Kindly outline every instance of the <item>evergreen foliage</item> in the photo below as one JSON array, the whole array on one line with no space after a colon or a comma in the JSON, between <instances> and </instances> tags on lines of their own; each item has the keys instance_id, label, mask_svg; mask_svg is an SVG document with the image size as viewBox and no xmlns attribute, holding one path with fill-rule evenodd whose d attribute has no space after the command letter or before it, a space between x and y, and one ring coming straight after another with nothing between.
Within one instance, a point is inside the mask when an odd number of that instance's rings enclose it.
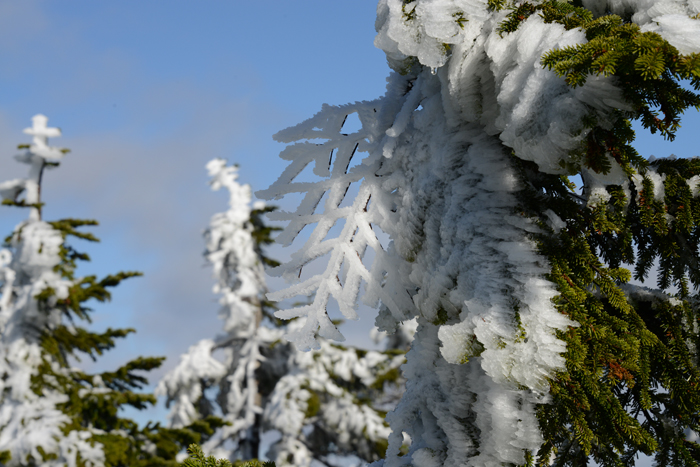
<instances>
[{"instance_id":1,"label":"evergreen foliage","mask_svg":"<svg viewBox=\"0 0 700 467\"><path fill-rule=\"evenodd\" d=\"M176 466L175 455L190 444L205 441L223 422L212 416L180 429L167 429L157 424L139 428L134 422L119 415L120 408L128 406L141 410L157 402L154 396L140 391L148 382L143 373L159 367L164 360L160 357L139 357L112 371L88 373L73 366L85 356L95 360L105 352L114 348L118 339L126 337L133 329L110 329L97 333L82 325L91 323L90 302L105 302L111 299L111 289L126 279L139 276L139 272L121 272L99 279L95 276L76 276L78 262L91 260L88 255L76 249L71 240L98 241L97 237L81 228L98 225L94 220L67 219L51 222L42 221L41 180L45 169L57 167L58 161L66 152L47 146L48 136L60 136L60 131L46 127L46 117L36 116L33 128L25 131L35 136L34 144L20 146L25 152L16 158L31 165L29 178L0 184L4 204L30 209L29 219L21 223L5 241L5 249L0 252L0 290L1 340L3 390L0 401L2 416L0 436L3 453L2 464L9 467L30 465L84 467L131 467Z\"/></svg>"},{"instance_id":2,"label":"evergreen foliage","mask_svg":"<svg viewBox=\"0 0 700 467\"><path fill-rule=\"evenodd\" d=\"M609 202L585 205L571 193L564 178L524 169L525 180L531 188L527 213L533 217L551 208L568 226L557 234L539 240L540 250L553 265L549 278L558 285L558 309L580 325L561 335L567 343L567 371L551 381L552 405L542 405L538 414L546 442L539 454L542 466L554 448L558 465L584 465L589 456L602 465L633 465L638 453L654 454L658 465L696 465L700 460L700 446L686 440L688 432L699 430L697 415L700 402L697 344L699 312L690 297L689 282L695 290L700 285L698 263L698 200L692 192L700 167L698 159L663 159L648 163L631 147L634 137L630 120L638 118L646 129L672 140L683 112L690 107L700 110L700 54L683 55L656 32L640 32L640 27L613 13L595 18L590 10L560 2L546 2L537 6L526 2L510 15L511 20L539 12L546 22L559 22L569 29L582 27L589 42L545 53L541 63L556 72L572 87L581 86L589 75L616 76L632 109L619 112L611 129L593 126L580 150L583 166L603 174L610 170L608 155L631 176L632 192L619 185L606 186ZM632 274L620 265L631 264L636 280L646 279L655 260L659 260L658 286L662 291L673 285L679 290L675 297L637 289L627 284ZM684 78L696 92L681 86ZM510 21L504 32L516 25Z\"/></svg>"}]
</instances>

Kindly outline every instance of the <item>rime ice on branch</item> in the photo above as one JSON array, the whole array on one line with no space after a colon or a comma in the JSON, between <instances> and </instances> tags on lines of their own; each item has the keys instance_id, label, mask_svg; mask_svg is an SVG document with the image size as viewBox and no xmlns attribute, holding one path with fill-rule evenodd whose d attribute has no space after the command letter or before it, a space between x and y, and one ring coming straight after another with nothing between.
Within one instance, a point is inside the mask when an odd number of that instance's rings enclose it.
<instances>
[{"instance_id":1,"label":"rime ice on branch","mask_svg":"<svg viewBox=\"0 0 700 467\"><path fill-rule=\"evenodd\" d=\"M345 317L352 318L362 280L366 285L365 302L381 305L377 325L393 331L399 322L417 315L419 327L405 367L407 391L396 410L387 416L392 429L385 466L548 464L552 455L560 463L575 462L584 465L589 456L608 466L641 452L656 453L661 464L673 451L687 465L700 458L700 448L683 443L684 430L698 430L695 419L670 406L696 407L700 400L697 360L697 327L679 325L698 319L686 282L700 284L697 262L699 207L696 199L699 161L646 161L633 150L630 120L640 119L645 127L671 139L685 108L700 106L700 96L678 84L684 78L700 89L700 4L693 1L643 1L523 2L464 0L380 0L375 44L385 51L392 69L385 98L338 107L326 106L311 119L274 135L279 142L292 143L280 155L291 162L278 181L257 195L274 200L295 192L305 196L296 211L277 213L275 219L289 222L278 239L288 246L306 225L313 227L309 238L276 273L293 281L305 265L328 254L324 272L270 295L277 300L316 292L313 304L276 313L279 318L302 318L303 326L288 336L301 349L317 347L316 336L342 338L325 311L332 297ZM631 276L622 263L633 264L636 278L645 278L655 257L661 257L660 286L678 285L680 296L650 295L622 286ZM350 135L343 132L343 121L355 112L363 127ZM579 173L584 181L583 196L577 194L566 177ZM670 402L664 392L679 384L690 393ZM294 181L311 164L316 181ZM413 440L408 455L400 455L405 433ZM369 246L377 255L369 268L362 261ZM343 228L337 237L327 236L332 226L340 222ZM670 374L661 356L678 362ZM678 325L673 336L660 330ZM391 240L383 244L379 229Z\"/></svg>"},{"instance_id":2,"label":"rime ice on branch","mask_svg":"<svg viewBox=\"0 0 700 467\"><path fill-rule=\"evenodd\" d=\"M299 348L305 350L318 346L313 337L317 331L323 337L339 340L345 340L325 312L331 297L337 302L344 317L348 319L358 319L354 308L361 282L365 281L369 288L364 300L375 305L378 300L395 310L402 309L401 319L411 319L413 306L405 285L395 282L400 278L394 274L384 275L398 267L397 259L385 251L372 228L372 224L382 225L396 215L392 211L396 194L381 189L382 179L373 176L380 169L383 157L381 153L375 152L362 159L362 163L349 167L353 159L370 150L380 136L384 114L376 115L380 106L391 107L391 95L383 101L366 102L338 107L325 106L320 114L293 128L278 133L275 137L279 142L290 142L302 139L310 140L291 145L279 156L291 162L278 181L266 190L258 192L258 196L277 200L288 193L305 193L304 199L294 213L276 212L270 214L270 219L290 222L276 240L289 246L305 225L317 224L303 248L293 254L290 262L270 272L292 280L300 275L301 267L330 252L330 258L324 271L287 289L269 294L269 299L277 301L296 296L314 295L312 303L303 307L276 312L276 316L285 319L305 317L303 328L287 335ZM314 163L314 174L323 178L317 183L297 183L292 180L308 165ZM356 113L363 127L355 133L345 134L341 132L347 116ZM348 206L340 207L353 183L359 183L359 193ZM373 272L368 271L362 261L369 247L375 252ZM329 231L336 223L342 224L342 231L337 238L326 238ZM323 214L316 214L320 202L327 193ZM393 97L394 105L401 105L399 95ZM390 281L384 288L378 285L384 280ZM312 142L319 139L324 140L321 144Z\"/></svg>"}]
</instances>

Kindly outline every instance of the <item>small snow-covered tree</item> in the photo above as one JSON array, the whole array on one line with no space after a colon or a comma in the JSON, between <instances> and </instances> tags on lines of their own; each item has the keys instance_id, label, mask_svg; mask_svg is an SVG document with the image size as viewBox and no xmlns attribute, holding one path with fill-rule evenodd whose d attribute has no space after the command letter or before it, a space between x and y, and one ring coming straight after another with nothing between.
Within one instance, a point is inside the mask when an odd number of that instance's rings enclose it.
<instances>
[{"instance_id":1,"label":"small snow-covered tree","mask_svg":"<svg viewBox=\"0 0 700 467\"><path fill-rule=\"evenodd\" d=\"M4 204L29 209L29 218L17 226L0 252L0 414L0 463L7 466L66 466L70 467L135 466L176 466L176 453L192 442L200 442L217 427L216 420L204 420L198 425L172 430L149 425L141 430L133 421L118 416L123 405L142 409L156 402L152 395L134 391L148 383L140 372L159 367L163 358L138 358L113 371L90 374L72 366L86 355L93 359L115 346L116 339L126 337L133 329L110 329L97 333L79 325L90 320L91 309L85 303L91 300L102 302L110 299L110 289L125 279L141 274L133 272L122 272L99 279L94 276L76 277L77 261L88 261L89 256L74 249L68 239L97 240L93 235L82 231L80 227L97 225L93 220L64 219L51 222L42 220L41 182L46 169L57 167L67 151L48 146L48 138L60 136L60 130L46 126L48 118L38 114L25 132L33 136L33 144L20 146L24 151L15 159L30 166L28 177L0 183L0 193Z\"/></svg>"},{"instance_id":2,"label":"small snow-covered tree","mask_svg":"<svg viewBox=\"0 0 700 467\"><path fill-rule=\"evenodd\" d=\"M215 215L205 233L206 243L205 259L212 265L215 281L214 292L221 296L219 316L223 322L223 333L214 339L204 339L190 348L177 367L167 374L159 384L156 393L167 396L171 426L178 427L219 411L230 425L222 427L202 448L216 457L254 459L260 456L260 436L264 431L278 430L280 437L266 454L280 466L308 467L314 458L331 465L326 456L354 454L370 462L384 455L388 433L383 414L392 393L400 392L398 367L404 362L404 349L391 349L384 352L360 350L322 341L320 353L300 353L283 340L285 329L273 315L271 303L267 302L264 266L279 265L264 254L263 247L271 242L272 229L263 223L261 215L272 210L260 202L251 204L250 186L238 183L237 166L227 166L223 159L215 159L207 164L213 190L224 188L229 192L229 210ZM223 363L214 357L215 351L222 351ZM290 323L286 329L295 329L297 323Z\"/></svg>"},{"instance_id":3,"label":"small snow-covered tree","mask_svg":"<svg viewBox=\"0 0 700 467\"><path fill-rule=\"evenodd\" d=\"M342 106L325 106L315 117L275 135L278 142L293 143L280 154L290 164L276 183L257 195L269 200L300 192L304 197L296 211L271 213L271 218L288 222L278 239L289 245L306 225L314 225L308 240L287 263L271 271L298 283L268 296L274 301L315 293L312 304L276 312L277 318L301 318L302 324L288 336L302 349L320 349L319 338L343 338L326 311L330 299L337 301L344 316L352 320L361 282L366 284L363 301L379 307L378 327L391 332L403 321L417 316L419 326L404 368L408 388L396 410L388 415L392 433L384 466L586 465L591 459L605 466L633 465L639 453L654 454L658 465L690 466L699 463L700 393L698 306L689 289L699 285L700 159L643 159L633 148L632 120L672 140L684 109L700 107L700 3L692 0L575 0L571 1L439 0L379 0L375 44L385 51L392 72L384 98ZM658 291L631 286L629 264L637 280L646 278L655 259L659 259ZM323 258L323 273L299 280L302 266ZM363 125L355 132L343 130L347 118L354 113ZM568 179L574 174L582 176L582 195ZM406 434L411 438L409 453L399 451ZM340 227L340 235L328 235L334 224Z\"/></svg>"}]
</instances>

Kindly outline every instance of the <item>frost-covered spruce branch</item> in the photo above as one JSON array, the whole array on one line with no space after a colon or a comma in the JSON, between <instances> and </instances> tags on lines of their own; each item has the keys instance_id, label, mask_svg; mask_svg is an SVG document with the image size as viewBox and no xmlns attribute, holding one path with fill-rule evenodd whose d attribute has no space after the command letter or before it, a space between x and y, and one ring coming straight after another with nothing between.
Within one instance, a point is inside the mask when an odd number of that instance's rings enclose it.
<instances>
[{"instance_id":1,"label":"frost-covered spruce branch","mask_svg":"<svg viewBox=\"0 0 700 467\"><path fill-rule=\"evenodd\" d=\"M672 140L684 109L700 106L700 3L680 0L605 1L379 0L376 45L386 52L392 72L384 98L345 106L326 106L314 117L275 136L278 141L292 143L280 155L291 162L278 181L257 195L271 200L298 192L305 195L296 211L275 214L288 222L279 239L288 246L306 225L313 226L308 241L274 272L293 280L307 263L328 255L324 271L270 296L277 299L317 293L312 304L276 313L279 318L301 318L300 330L288 335L301 349L319 347L317 336L342 338L325 311L331 297L337 301L344 316L352 319L361 281L366 281L365 302L381 305L377 325L393 331L399 322L417 315L419 327L404 370L408 388L397 409L388 415L392 431L384 466L497 465L586 465L590 458L603 465L632 465L638 453L654 454L659 465L696 465L700 460L696 411L700 405L697 308L688 287L700 285L698 242L700 161L685 159L644 160L633 148L632 119ZM658 292L623 285L630 279L627 263L642 280L659 257ZM347 135L342 123L353 113L358 116L363 128ZM318 181L294 181L310 163ZM583 177L582 197L568 179L572 174ZM363 260L369 245L377 256L368 268ZM400 453L405 432L412 441L408 455ZM328 232L335 223L343 224L340 235L328 238ZM666 291L671 284L679 288L677 295ZM694 91L680 85L686 79Z\"/></svg>"},{"instance_id":2,"label":"frost-covered spruce branch","mask_svg":"<svg viewBox=\"0 0 700 467\"><path fill-rule=\"evenodd\" d=\"M386 352L370 352L336 345L324 340L319 343L320 349L310 354L298 352L283 339L284 332L298 330L297 322L281 327L282 322L273 317L271 304L265 299L264 265L277 266L276 262L265 256L263 247L271 241L271 228L266 226L260 216L272 210L260 202L251 204L250 186L239 184L237 168L215 158L207 165L213 190L224 188L229 191L229 210L215 215L205 233L206 246L205 257L212 266L215 283L213 291L220 296L220 312L224 333L213 339L204 339L190 348L178 365L163 378L155 392L166 396L171 409L169 422L174 427L193 422L206 415L220 412L229 425L221 428L202 448L216 457L254 459L260 456L260 436L264 431L277 430L282 437L273 443L266 455L279 465L308 466L313 459L320 460L331 454L345 455L354 454L367 461L375 460L384 455L388 433L383 411L393 402L391 397L401 390L398 368L404 361L403 340ZM218 349L225 355L223 363L212 356ZM218 393L213 400L207 389L218 387ZM231 453L227 448L232 442L235 447Z\"/></svg>"},{"instance_id":3,"label":"frost-covered spruce branch","mask_svg":"<svg viewBox=\"0 0 700 467\"><path fill-rule=\"evenodd\" d=\"M111 298L110 289L125 279L140 273L122 272L99 279L94 276L78 277L76 273L77 262L89 260L87 255L76 250L68 240L98 241L92 234L83 231L81 227L97 225L93 220L64 219L51 222L42 220L41 180L46 169L58 166L66 151L48 145L48 138L60 136L59 129L47 127L47 117L38 114L25 132L33 136L32 145L19 145L23 152L15 159L30 166L28 177L0 183L0 193L4 204L29 209L29 218L17 226L0 252L0 417L0 463L8 467L34 465L46 467L94 467L128 465L132 467L175 464L174 455L190 443L206 441L206 431L218 425L206 421L179 431L150 427L141 429L132 421L119 416L118 410L126 405L141 409L155 402L153 395L137 392L148 382L140 372L158 367L163 358L138 358L111 372L89 374L72 365L86 355L93 359L115 346L116 340L132 333L133 329L110 329L98 334L80 325L89 321L91 310L86 303L91 300L105 302Z\"/></svg>"}]
</instances>

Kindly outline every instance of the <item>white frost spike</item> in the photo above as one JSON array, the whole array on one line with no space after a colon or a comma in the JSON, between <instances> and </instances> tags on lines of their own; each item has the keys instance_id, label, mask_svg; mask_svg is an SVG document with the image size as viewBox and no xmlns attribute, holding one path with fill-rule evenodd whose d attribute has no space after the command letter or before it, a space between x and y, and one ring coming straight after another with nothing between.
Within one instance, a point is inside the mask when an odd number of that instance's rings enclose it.
<instances>
[{"instance_id":1,"label":"white frost spike","mask_svg":"<svg viewBox=\"0 0 700 467\"><path fill-rule=\"evenodd\" d=\"M16 156L16 160L30 165L30 170L27 178L0 183L0 195L4 199L15 201L20 194L26 190L25 199L26 204L34 205L41 202L39 185L44 168L48 162L57 162L65 156L64 151L58 148L48 146L48 138L61 136L60 130L56 128L50 128L46 126L48 118L40 114L32 118L33 126L22 131L33 136L33 142L25 152ZM40 220L40 209L35 207L30 210L30 221Z\"/></svg>"},{"instance_id":2,"label":"white frost spike","mask_svg":"<svg viewBox=\"0 0 700 467\"><path fill-rule=\"evenodd\" d=\"M40 113L32 117L33 127L24 129L23 132L33 136L33 144L29 147L30 152L45 158L60 159L65 155L59 149L48 146L48 137L60 137L61 133L60 129L56 128L47 127L48 118Z\"/></svg>"},{"instance_id":3,"label":"white frost spike","mask_svg":"<svg viewBox=\"0 0 700 467\"><path fill-rule=\"evenodd\" d=\"M392 76L390 83L405 94L394 100L391 91L373 119L362 121L369 128L378 130L369 141L360 187L351 209L347 209L345 228L338 238L314 243L325 221L339 216L337 206L327 204L323 216L284 214L291 224L319 223L308 242L283 269L297 268L314 256L314 249L326 245L331 254L327 272L271 296L281 298L316 290L316 300L332 293L353 303L356 297L343 295L336 276L340 264L355 247L355 236L343 236L361 231L358 220L375 223L395 241L375 256L366 294L386 306L397 320L406 317L394 312L393 297L411 293L413 302L421 312L417 337L405 368L407 378L413 381L390 421L396 433L408 432L412 439L454 438L450 445L462 445L465 450L436 458L446 465L459 465L473 448L465 432L449 430L439 435L428 431L437 418L447 426L461 426L459 420L475 413L481 431L493 433L493 440L483 445L482 461L523 463L524 450L537 451L541 438L538 434L533 402L546 392L546 377L563 366L564 345L554 333L574 324L556 311L550 301L556 294L553 285L541 278L550 270L528 237L539 228L530 220L513 214L518 203L519 184L501 142L474 123L457 125L446 118L439 79L426 70L407 91L407 78ZM324 308L315 304L278 314L282 317L306 316L301 332L291 334L301 348L309 346L319 315L327 319ZM297 138L312 138L305 128L324 128L320 121L334 121L328 109L295 128ZM445 311L460 315L460 338L446 326L432 325ZM318 188L330 190L327 178L303 187L311 193ZM522 335L514 324L513 303L519 303ZM274 194L294 191L279 182L269 189ZM518 446L508 453L498 453L498 443ZM383 312L377 322L387 329L393 327ZM344 194L348 179L343 172L337 176ZM358 210L369 198L370 189L373 210ZM393 435L390 442L397 455L401 440ZM520 425L513 427L513 407L522 407L517 414ZM401 463L390 451L387 467ZM441 442L429 447L439 453L446 448ZM389 137L393 139L390 158L385 157ZM477 345L481 356L464 365L459 365L475 355ZM358 275L367 281L366 271L360 262ZM300 152L292 165L311 156ZM460 401L466 397L477 401L470 405ZM421 425L413 421L419 416L425 417ZM522 385L528 390L513 390ZM535 433L527 438L520 433Z\"/></svg>"}]
</instances>

